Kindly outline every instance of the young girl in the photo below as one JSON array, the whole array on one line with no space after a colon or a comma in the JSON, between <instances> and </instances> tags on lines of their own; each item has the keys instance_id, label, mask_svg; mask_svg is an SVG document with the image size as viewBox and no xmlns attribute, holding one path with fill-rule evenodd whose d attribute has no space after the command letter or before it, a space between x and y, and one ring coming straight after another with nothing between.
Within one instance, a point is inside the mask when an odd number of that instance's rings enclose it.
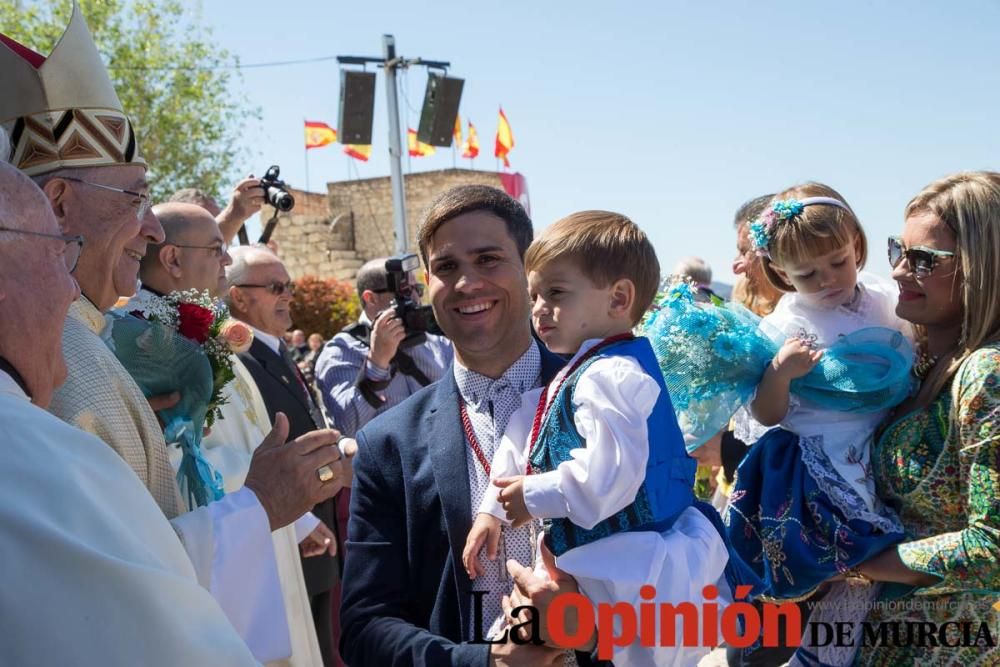
<instances>
[{"instance_id":1,"label":"young girl","mask_svg":"<svg viewBox=\"0 0 1000 667\"><path fill-rule=\"evenodd\" d=\"M530 247L525 257L535 331L550 351L574 356L547 388L526 394L520 410L513 416L492 462L491 475L499 493L486 496L467 541L462 559L471 578L480 573L480 551L485 544L487 558L496 558L502 522L522 523L541 519L547 548L555 554L558 567L572 575L592 603L649 603L638 593L644 584L656 586L656 602L703 602L703 586L717 585L724 606L729 590L723 574L729 558L716 510L693 499L695 461L689 458L649 340L630 333L656 296L660 269L652 246L639 227L623 216L598 210L573 214L549 227ZM635 644L615 650L614 665L691 665L711 647L676 647L644 648Z\"/></svg>"},{"instance_id":2,"label":"young girl","mask_svg":"<svg viewBox=\"0 0 1000 667\"><path fill-rule=\"evenodd\" d=\"M786 293L760 327L782 346L765 371L749 407L755 419L765 426L781 426L768 432L754 445L739 467L726 521L736 552L763 578L765 598L800 599L810 596L820 584L840 574L865 584L851 568L903 538L897 517L876 498L869 454L875 429L909 387L911 378L904 372L879 400L844 411L834 396L809 398L792 394L792 383L814 371L826 349L855 337L861 340L860 350L873 356L894 346L908 348L896 332L909 332L909 326L895 315L896 291L857 276L866 259L867 241L854 212L834 189L812 182L778 194L767 213L749 226L768 281ZM864 357L853 357L858 364L841 372L850 385L863 385ZM837 370L831 358L824 369L828 377Z\"/></svg>"}]
</instances>

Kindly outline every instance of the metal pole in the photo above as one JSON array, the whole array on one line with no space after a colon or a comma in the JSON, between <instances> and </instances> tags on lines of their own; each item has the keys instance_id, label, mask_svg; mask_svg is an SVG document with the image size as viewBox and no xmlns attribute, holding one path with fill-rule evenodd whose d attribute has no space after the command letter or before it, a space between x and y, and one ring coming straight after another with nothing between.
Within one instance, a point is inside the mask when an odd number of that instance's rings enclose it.
<instances>
[{"instance_id":1,"label":"metal pole","mask_svg":"<svg viewBox=\"0 0 1000 667\"><path fill-rule=\"evenodd\" d=\"M395 230L395 252L399 254L407 252L408 238L406 221L405 196L401 162L402 153L401 134L396 82L396 68L401 64L396 60L395 43L393 35L383 35L383 44L384 66L386 77L389 118L389 143L394 226Z\"/></svg>"},{"instance_id":2,"label":"metal pole","mask_svg":"<svg viewBox=\"0 0 1000 667\"><path fill-rule=\"evenodd\" d=\"M309 182L309 168L308 151L309 149L307 145L304 150L305 178L305 191L310 191Z\"/></svg>"}]
</instances>

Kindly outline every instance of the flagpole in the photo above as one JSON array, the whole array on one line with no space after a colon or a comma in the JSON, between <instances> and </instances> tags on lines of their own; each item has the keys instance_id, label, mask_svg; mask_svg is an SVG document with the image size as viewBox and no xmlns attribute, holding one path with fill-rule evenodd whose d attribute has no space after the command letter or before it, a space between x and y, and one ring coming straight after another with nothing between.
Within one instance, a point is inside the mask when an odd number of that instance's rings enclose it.
<instances>
[{"instance_id":1,"label":"flagpole","mask_svg":"<svg viewBox=\"0 0 1000 667\"><path fill-rule=\"evenodd\" d=\"M308 193L309 189L309 174L308 147L307 143L304 152L305 174L305 189ZM303 122L305 127L306 120L304 117Z\"/></svg>"}]
</instances>

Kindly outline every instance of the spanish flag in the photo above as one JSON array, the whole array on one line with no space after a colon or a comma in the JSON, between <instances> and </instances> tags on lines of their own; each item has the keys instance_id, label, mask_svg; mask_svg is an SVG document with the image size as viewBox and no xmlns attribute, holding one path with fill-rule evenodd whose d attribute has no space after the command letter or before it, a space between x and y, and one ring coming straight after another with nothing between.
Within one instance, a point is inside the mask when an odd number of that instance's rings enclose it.
<instances>
[{"instance_id":1,"label":"spanish flag","mask_svg":"<svg viewBox=\"0 0 1000 667\"><path fill-rule=\"evenodd\" d=\"M321 122L309 121L305 121L305 139L306 149L319 148L337 141L337 131L326 124Z\"/></svg>"},{"instance_id":2,"label":"spanish flag","mask_svg":"<svg viewBox=\"0 0 1000 667\"><path fill-rule=\"evenodd\" d=\"M479 152L479 145L477 132L473 124L469 120L468 125L468 132L467 137L462 147L462 157L472 159L478 156Z\"/></svg>"},{"instance_id":3,"label":"spanish flag","mask_svg":"<svg viewBox=\"0 0 1000 667\"><path fill-rule=\"evenodd\" d=\"M344 145L344 153L351 157L361 161L367 162L371 154L371 145Z\"/></svg>"},{"instance_id":4,"label":"spanish flag","mask_svg":"<svg viewBox=\"0 0 1000 667\"><path fill-rule=\"evenodd\" d=\"M502 159L505 167L509 168L510 164L507 156L515 144L511 129L507 119L501 106L499 113L498 127L495 142L495 157Z\"/></svg>"},{"instance_id":5,"label":"spanish flag","mask_svg":"<svg viewBox=\"0 0 1000 667\"><path fill-rule=\"evenodd\" d=\"M459 114L456 114L455 123L453 131L454 144L456 148L462 145L462 141L461 120Z\"/></svg>"},{"instance_id":6,"label":"spanish flag","mask_svg":"<svg viewBox=\"0 0 1000 667\"><path fill-rule=\"evenodd\" d=\"M422 157L432 155L436 152L435 148L418 140L416 131L412 129L408 129L408 145L409 155L415 157Z\"/></svg>"}]
</instances>

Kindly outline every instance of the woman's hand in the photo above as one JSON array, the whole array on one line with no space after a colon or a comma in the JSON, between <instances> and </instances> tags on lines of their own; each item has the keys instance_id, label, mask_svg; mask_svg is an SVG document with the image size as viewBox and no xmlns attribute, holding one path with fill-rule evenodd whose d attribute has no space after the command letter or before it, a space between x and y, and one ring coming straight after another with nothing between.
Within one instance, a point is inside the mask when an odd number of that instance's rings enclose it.
<instances>
[{"instance_id":1,"label":"woman's hand","mask_svg":"<svg viewBox=\"0 0 1000 667\"><path fill-rule=\"evenodd\" d=\"M913 570L903 563L895 546L892 546L883 551L857 566L859 572L875 581L896 582L921 587L926 587L934 585L942 581L936 576Z\"/></svg>"}]
</instances>

